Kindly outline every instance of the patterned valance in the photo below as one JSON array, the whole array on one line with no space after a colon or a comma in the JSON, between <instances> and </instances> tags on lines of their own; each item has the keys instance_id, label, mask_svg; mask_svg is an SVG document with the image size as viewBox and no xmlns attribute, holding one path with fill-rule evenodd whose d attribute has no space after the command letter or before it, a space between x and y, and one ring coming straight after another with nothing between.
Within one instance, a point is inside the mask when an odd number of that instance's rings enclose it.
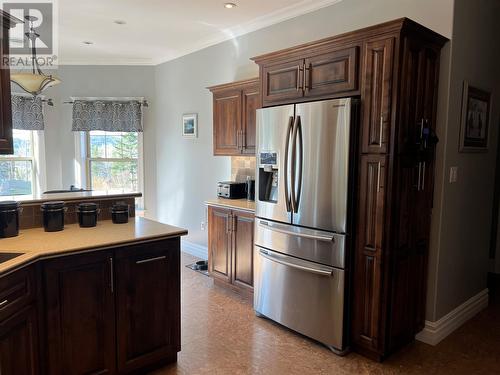
<instances>
[{"instance_id":1,"label":"patterned valance","mask_svg":"<svg viewBox=\"0 0 500 375\"><path fill-rule=\"evenodd\" d=\"M42 103L42 98L38 96L36 97L31 96L11 95L12 111L12 120L14 129L25 130L44 130L44 123Z\"/></svg>"},{"instance_id":2,"label":"patterned valance","mask_svg":"<svg viewBox=\"0 0 500 375\"><path fill-rule=\"evenodd\" d=\"M74 100L73 107L73 112L72 131L88 131L95 130L119 132L143 132L142 109L142 103L137 100L126 101L112 100L79 100Z\"/></svg>"}]
</instances>

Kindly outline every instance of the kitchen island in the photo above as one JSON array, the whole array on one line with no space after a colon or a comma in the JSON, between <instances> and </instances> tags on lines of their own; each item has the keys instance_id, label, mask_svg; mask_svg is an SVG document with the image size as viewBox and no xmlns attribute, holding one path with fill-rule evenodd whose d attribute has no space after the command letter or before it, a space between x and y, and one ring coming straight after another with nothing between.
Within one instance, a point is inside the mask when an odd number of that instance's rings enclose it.
<instances>
[{"instance_id":1,"label":"kitchen island","mask_svg":"<svg viewBox=\"0 0 500 375\"><path fill-rule=\"evenodd\" d=\"M180 237L187 234L187 230L136 217L126 224L116 225L109 221L99 221L96 228L81 228L77 225L66 225L64 231L48 233L41 228L21 230L19 237L0 239L0 359L1 374L33 374L37 373L60 374L104 373L109 374L139 372L176 360L180 345Z\"/></svg>"}]
</instances>

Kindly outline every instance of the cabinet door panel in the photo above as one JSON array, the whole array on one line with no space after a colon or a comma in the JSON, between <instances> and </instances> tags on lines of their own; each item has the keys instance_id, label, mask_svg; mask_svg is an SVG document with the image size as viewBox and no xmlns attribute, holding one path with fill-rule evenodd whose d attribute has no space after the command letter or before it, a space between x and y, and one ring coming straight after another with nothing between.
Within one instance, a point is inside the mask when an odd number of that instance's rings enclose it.
<instances>
[{"instance_id":1,"label":"cabinet door panel","mask_svg":"<svg viewBox=\"0 0 500 375\"><path fill-rule=\"evenodd\" d=\"M221 209L210 207L209 208L209 272L211 276L216 277L229 283L231 272L231 257L230 210Z\"/></svg>"},{"instance_id":2,"label":"cabinet door panel","mask_svg":"<svg viewBox=\"0 0 500 375\"><path fill-rule=\"evenodd\" d=\"M245 88L242 95L243 101L243 117L242 122L243 154L255 155L256 143L256 111L260 106L260 97L259 86L255 85L254 87Z\"/></svg>"},{"instance_id":3,"label":"cabinet door panel","mask_svg":"<svg viewBox=\"0 0 500 375\"><path fill-rule=\"evenodd\" d=\"M363 91L364 99L363 101L362 152L367 153L388 153L391 118L391 108L394 47L394 38L389 38L365 43L365 48L363 70Z\"/></svg>"},{"instance_id":4,"label":"cabinet door panel","mask_svg":"<svg viewBox=\"0 0 500 375\"><path fill-rule=\"evenodd\" d=\"M253 288L253 255L254 233L254 217L252 214L248 214L241 212L235 212L234 215L235 224L233 236L234 236L233 247L233 271L232 280L234 284L246 288Z\"/></svg>"},{"instance_id":5,"label":"cabinet door panel","mask_svg":"<svg viewBox=\"0 0 500 375\"><path fill-rule=\"evenodd\" d=\"M262 67L262 82L263 104L276 104L294 99L300 98L304 96L303 85L303 66L304 62L303 58L298 60L288 61L271 65L266 65Z\"/></svg>"},{"instance_id":6,"label":"cabinet door panel","mask_svg":"<svg viewBox=\"0 0 500 375\"><path fill-rule=\"evenodd\" d=\"M327 53L312 57L305 60L304 84L305 96L312 97L338 93L357 89L358 77L357 67L358 55L358 46L346 49Z\"/></svg>"},{"instance_id":7,"label":"cabinet door panel","mask_svg":"<svg viewBox=\"0 0 500 375\"><path fill-rule=\"evenodd\" d=\"M40 373L39 366L38 341L38 330L36 309L33 307L28 307L0 323L0 373L6 375L10 374L14 375L32 375Z\"/></svg>"},{"instance_id":8,"label":"cabinet door panel","mask_svg":"<svg viewBox=\"0 0 500 375\"><path fill-rule=\"evenodd\" d=\"M106 251L67 257L45 262L45 284L47 316L47 329L48 373L53 374L111 374L115 373L116 362L115 321L112 269L112 253Z\"/></svg>"},{"instance_id":9,"label":"cabinet door panel","mask_svg":"<svg viewBox=\"0 0 500 375\"><path fill-rule=\"evenodd\" d=\"M156 242L119 249L115 251L116 264L116 296L118 360L118 373L130 372L169 357L174 357L180 348L180 239L169 240Z\"/></svg>"},{"instance_id":10,"label":"cabinet door panel","mask_svg":"<svg viewBox=\"0 0 500 375\"><path fill-rule=\"evenodd\" d=\"M382 261L384 241L385 193L386 156L363 155L361 159L358 223L354 273L354 288L357 292L354 298L353 340L358 345L368 349L378 351L382 342L380 336L380 312L382 307L380 298L382 287Z\"/></svg>"},{"instance_id":11,"label":"cabinet door panel","mask_svg":"<svg viewBox=\"0 0 500 375\"><path fill-rule=\"evenodd\" d=\"M11 95L10 70L3 67L0 70L0 154L13 154L12 122ZM4 59L8 58L9 50L9 29L4 22L0 27L4 27L0 30L3 32L0 41L0 61L4 61Z\"/></svg>"},{"instance_id":12,"label":"cabinet door panel","mask_svg":"<svg viewBox=\"0 0 500 375\"><path fill-rule=\"evenodd\" d=\"M241 118L242 114L241 103L241 91L237 90L235 91L230 91L214 94L213 103L214 118L213 122L214 150L214 155L239 155L241 152L241 139L240 135L241 129Z\"/></svg>"}]
</instances>

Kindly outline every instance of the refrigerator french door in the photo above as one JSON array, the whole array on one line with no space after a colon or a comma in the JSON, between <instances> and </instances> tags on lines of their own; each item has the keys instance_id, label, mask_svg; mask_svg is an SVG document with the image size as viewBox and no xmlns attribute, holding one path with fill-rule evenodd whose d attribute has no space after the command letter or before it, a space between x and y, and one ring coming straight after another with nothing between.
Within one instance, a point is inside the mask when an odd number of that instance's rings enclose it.
<instances>
[{"instance_id":1,"label":"refrigerator french door","mask_svg":"<svg viewBox=\"0 0 500 375\"><path fill-rule=\"evenodd\" d=\"M257 113L257 156L256 189L255 262L254 308L258 313L325 344L337 353L345 351L344 328L345 272L345 243L348 230L347 219L352 100L349 98L260 109Z\"/></svg>"}]
</instances>

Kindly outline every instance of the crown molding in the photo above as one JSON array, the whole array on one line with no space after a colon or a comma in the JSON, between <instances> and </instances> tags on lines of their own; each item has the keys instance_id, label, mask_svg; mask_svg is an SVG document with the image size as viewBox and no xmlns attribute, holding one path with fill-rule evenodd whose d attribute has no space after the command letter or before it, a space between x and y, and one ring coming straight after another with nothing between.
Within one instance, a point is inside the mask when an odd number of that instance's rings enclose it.
<instances>
[{"instance_id":1,"label":"crown molding","mask_svg":"<svg viewBox=\"0 0 500 375\"><path fill-rule=\"evenodd\" d=\"M229 28L222 30L222 35L212 36L204 38L184 49L179 50L174 53L159 58L143 59L107 59L103 60L99 59L60 59L59 65L138 65L153 66L161 64L218 44L252 32L320 9L329 6L339 3L344 0L323 0L311 2L313 0L302 0L300 2L256 18L248 22Z\"/></svg>"}]
</instances>

